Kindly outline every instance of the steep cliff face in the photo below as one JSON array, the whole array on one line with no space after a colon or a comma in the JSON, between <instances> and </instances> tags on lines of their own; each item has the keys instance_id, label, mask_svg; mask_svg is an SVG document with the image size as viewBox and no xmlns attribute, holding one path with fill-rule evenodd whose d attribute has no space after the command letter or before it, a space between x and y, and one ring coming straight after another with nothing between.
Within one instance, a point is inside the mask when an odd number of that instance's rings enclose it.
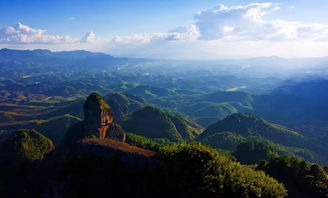
<instances>
[{"instance_id":1,"label":"steep cliff face","mask_svg":"<svg viewBox=\"0 0 328 198\"><path fill-rule=\"evenodd\" d=\"M106 102L103 97L96 93L92 93L92 94L88 96L86 101L84 105L84 117L85 117L84 121L79 122L71 126L68 130L62 143L66 145L70 145L75 142L82 139L90 137L95 137L101 139L113 139L121 142L125 142L126 136L125 132L120 125L113 122L114 118L113 112L110 106Z\"/></svg>"},{"instance_id":2,"label":"steep cliff face","mask_svg":"<svg viewBox=\"0 0 328 198\"><path fill-rule=\"evenodd\" d=\"M113 139L118 141L125 142L126 140L126 134L122 127L119 125L115 123L112 123L109 127L106 134L105 138L108 139Z\"/></svg>"},{"instance_id":3,"label":"steep cliff face","mask_svg":"<svg viewBox=\"0 0 328 198\"><path fill-rule=\"evenodd\" d=\"M90 135L94 135L99 138L104 140L105 136L110 124L113 122L114 116L110 107L103 98L103 97L96 93L92 93L87 99L84 105L85 128L85 130L86 134Z\"/></svg>"}]
</instances>

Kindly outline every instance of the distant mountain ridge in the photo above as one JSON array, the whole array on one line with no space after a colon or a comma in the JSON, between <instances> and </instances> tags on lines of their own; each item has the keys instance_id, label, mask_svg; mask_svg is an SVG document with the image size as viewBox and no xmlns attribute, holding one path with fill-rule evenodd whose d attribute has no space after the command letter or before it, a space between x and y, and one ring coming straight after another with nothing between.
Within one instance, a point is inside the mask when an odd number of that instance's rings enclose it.
<instances>
[{"instance_id":1,"label":"distant mountain ridge","mask_svg":"<svg viewBox=\"0 0 328 198\"><path fill-rule=\"evenodd\" d=\"M114 59L114 57L106 54L97 52L98 53L83 50L65 51L58 51L53 52L49 50L45 49L25 50L17 50L4 48L0 50L0 61L3 60L33 60L38 59L36 60L45 59L76 59L97 58L101 58Z\"/></svg>"},{"instance_id":2,"label":"distant mountain ridge","mask_svg":"<svg viewBox=\"0 0 328 198\"><path fill-rule=\"evenodd\" d=\"M94 52L83 50L61 51L53 51L46 49L40 49L26 50L14 49L2 48L0 51L0 59L15 59L23 58L28 55L31 59L36 58L40 59L43 58L47 59L54 58L75 59L96 58L121 59L124 60L130 59L139 60L149 60L169 62L202 62L202 60L183 60L169 59L136 58L132 57L116 57L105 53L99 52ZM288 64L292 66L316 65L318 66L328 62L328 57L315 57L293 58L286 58L274 56L269 57L254 57L250 58L230 59L203 60L204 62L209 63L219 63L223 65L229 65L233 66L240 65L245 69L251 66L265 66L269 62L274 62L278 66L282 66Z\"/></svg>"}]
</instances>

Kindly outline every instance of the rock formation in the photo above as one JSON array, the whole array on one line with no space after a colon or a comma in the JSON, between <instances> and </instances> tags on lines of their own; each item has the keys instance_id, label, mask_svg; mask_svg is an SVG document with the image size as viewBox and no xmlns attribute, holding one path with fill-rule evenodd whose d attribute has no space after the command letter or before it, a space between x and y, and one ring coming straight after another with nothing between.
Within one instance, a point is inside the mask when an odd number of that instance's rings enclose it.
<instances>
[{"instance_id":1,"label":"rock formation","mask_svg":"<svg viewBox=\"0 0 328 198\"><path fill-rule=\"evenodd\" d=\"M126 136L125 132L121 126L115 123L112 123L109 127L105 136L105 138L117 140L123 142L125 142L126 138Z\"/></svg>"},{"instance_id":2,"label":"rock formation","mask_svg":"<svg viewBox=\"0 0 328 198\"><path fill-rule=\"evenodd\" d=\"M113 122L114 116L110 107L103 98L103 97L96 93L92 93L87 99L84 105L85 128L87 134L92 135L99 137L99 139L104 139L108 128L111 123Z\"/></svg>"},{"instance_id":3,"label":"rock formation","mask_svg":"<svg viewBox=\"0 0 328 198\"><path fill-rule=\"evenodd\" d=\"M92 94L88 96L84 104L84 120L76 123L69 128L64 137L61 143L63 149L65 146L69 147L78 141L87 138L96 138L101 140L106 139L111 139L122 142L125 142L126 136L125 132L120 125L113 122L114 116L112 109L106 102L103 97L96 93L92 93Z\"/></svg>"},{"instance_id":4,"label":"rock formation","mask_svg":"<svg viewBox=\"0 0 328 198\"><path fill-rule=\"evenodd\" d=\"M125 142L125 133L121 126L115 123L113 123L114 117L111 107L107 104L103 97L96 93L92 93L87 99L84 105L84 114L85 118L84 125L85 134L89 136L93 135L102 139L106 138L113 139L123 142Z\"/></svg>"}]
</instances>

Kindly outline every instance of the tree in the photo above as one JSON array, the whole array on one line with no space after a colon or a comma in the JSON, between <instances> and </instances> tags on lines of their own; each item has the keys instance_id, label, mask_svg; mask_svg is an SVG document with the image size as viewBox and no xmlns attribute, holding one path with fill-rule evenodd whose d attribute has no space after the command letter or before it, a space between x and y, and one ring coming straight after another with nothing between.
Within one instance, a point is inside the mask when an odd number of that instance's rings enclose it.
<instances>
[{"instance_id":1,"label":"tree","mask_svg":"<svg viewBox=\"0 0 328 198\"><path fill-rule=\"evenodd\" d=\"M263 160L268 160L273 157L277 156L277 153L271 147L264 143L257 141L247 141L239 144L233 154L242 164L256 164Z\"/></svg>"}]
</instances>

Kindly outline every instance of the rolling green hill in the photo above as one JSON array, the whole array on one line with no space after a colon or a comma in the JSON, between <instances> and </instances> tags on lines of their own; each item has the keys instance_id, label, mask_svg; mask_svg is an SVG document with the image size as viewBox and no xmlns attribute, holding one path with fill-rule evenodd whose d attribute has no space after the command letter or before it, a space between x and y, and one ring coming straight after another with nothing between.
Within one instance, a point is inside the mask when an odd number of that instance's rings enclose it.
<instances>
[{"instance_id":1,"label":"rolling green hill","mask_svg":"<svg viewBox=\"0 0 328 198\"><path fill-rule=\"evenodd\" d=\"M253 100L252 96L249 94L244 92L234 91L220 91L216 92L204 95L205 96L200 97L198 101L204 101L220 103L225 102L237 102L242 104L246 106L252 106Z\"/></svg>"},{"instance_id":2,"label":"rolling green hill","mask_svg":"<svg viewBox=\"0 0 328 198\"><path fill-rule=\"evenodd\" d=\"M67 114L64 115L55 117L54 117L47 120L44 120L33 126L34 129L38 131L45 136L52 140L55 145L57 145L60 143L69 127L78 122L82 120L81 119L77 117Z\"/></svg>"},{"instance_id":3,"label":"rolling green hill","mask_svg":"<svg viewBox=\"0 0 328 198\"><path fill-rule=\"evenodd\" d=\"M279 125L271 123L258 117L248 114L243 114L237 113L218 121L210 126L201 134L197 138L197 140L205 143L215 148L227 149L233 151L240 142L247 140L255 140L263 142L272 147L280 154L286 154L300 157L307 160L322 163L326 163L327 161L326 156L322 154L320 146L315 144L306 137L296 132Z\"/></svg>"},{"instance_id":4,"label":"rolling green hill","mask_svg":"<svg viewBox=\"0 0 328 198\"><path fill-rule=\"evenodd\" d=\"M196 102L189 105L183 106L180 110L186 114L195 118L199 123L200 124L204 126L208 126L216 121L234 113L243 112L247 112L251 111L251 107L247 106L244 105L239 102Z\"/></svg>"},{"instance_id":5,"label":"rolling green hill","mask_svg":"<svg viewBox=\"0 0 328 198\"><path fill-rule=\"evenodd\" d=\"M275 124L269 122L258 117L253 116L249 114L245 114L237 113L238 114L233 114L215 123L210 126L201 134L199 138L205 137L206 136L217 132L230 131L246 137L249 136L257 136L272 140L277 143L289 146L299 146L305 143L306 137L303 136L296 132Z\"/></svg>"},{"instance_id":6,"label":"rolling green hill","mask_svg":"<svg viewBox=\"0 0 328 198\"><path fill-rule=\"evenodd\" d=\"M15 124L7 127L12 130L13 130L21 128L28 129L34 129L38 131L45 136L51 139L56 146L61 141L69 127L78 122L82 120L81 119L77 117L73 116L69 114L65 114L63 115L57 116L44 120L31 120L26 122L18 123Z\"/></svg>"},{"instance_id":7,"label":"rolling green hill","mask_svg":"<svg viewBox=\"0 0 328 198\"><path fill-rule=\"evenodd\" d=\"M23 187L26 183L26 179L31 172L30 171L38 165L42 161L46 154L52 151L55 147L51 140L34 130L19 129L10 134L0 145L0 182L1 186L0 189L0 193L1 197L21 197L17 195L23 191Z\"/></svg>"},{"instance_id":8,"label":"rolling green hill","mask_svg":"<svg viewBox=\"0 0 328 198\"><path fill-rule=\"evenodd\" d=\"M137 111L131 115L131 118L124 122L122 126L126 131L135 133L146 137L155 138L166 138L172 141L192 140L200 133L200 129L198 125L192 122L181 116L171 115L155 107L147 106L142 109Z\"/></svg>"},{"instance_id":9,"label":"rolling green hill","mask_svg":"<svg viewBox=\"0 0 328 198\"><path fill-rule=\"evenodd\" d=\"M202 131L201 127L196 123L192 121L188 120L188 119L181 115L170 115L170 118L177 130L181 135L184 140L189 141L190 141L196 138Z\"/></svg>"},{"instance_id":10,"label":"rolling green hill","mask_svg":"<svg viewBox=\"0 0 328 198\"><path fill-rule=\"evenodd\" d=\"M2 162L9 160L13 163L18 164L21 162L32 163L35 161L39 161L43 159L44 155L54 149L54 146L51 140L47 138L38 132L33 130L20 129L10 134L4 142L0 146L0 153Z\"/></svg>"},{"instance_id":11,"label":"rolling green hill","mask_svg":"<svg viewBox=\"0 0 328 198\"><path fill-rule=\"evenodd\" d=\"M122 125L125 131L131 132L142 135L147 137L158 138L166 138L172 141L182 141L182 136L177 130L174 124L171 120L168 114L155 107L148 106L136 112Z\"/></svg>"},{"instance_id":12,"label":"rolling green hill","mask_svg":"<svg viewBox=\"0 0 328 198\"><path fill-rule=\"evenodd\" d=\"M141 85L127 91L127 93L128 93L149 99L163 97L178 95L175 92L169 89L156 87L145 85Z\"/></svg>"},{"instance_id":13,"label":"rolling green hill","mask_svg":"<svg viewBox=\"0 0 328 198\"><path fill-rule=\"evenodd\" d=\"M224 132L219 132L208 135L203 138L201 138L201 142L206 145L208 145L214 148L219 148L224 150L228 150L232 151L236 149L239 144L247 140L246 138L233 132L223 131Z\"/></svg>"},{"instance_id":14,"label":"rolling green hill","mask_svg":"<svg viewBox=\"0 0 328 198\"><path fill-rule=\"evenodd\" d=\"M65 114L69 114L76 117L81 118L83 118L83 105L85 101L86 100L81 98L70 102L69 103L57 108L56 110L46 114L41 117L44 119L48 119L54 117L60 116Z\"/></svg>"},{"instance_id":15,"label":"rolling green hill","mask_svg":"<svg viewBox=\"0 0 328 198\"><path fill-rule=\"evenodd\" d=\"M115 122L121 123L126 117L129 114L131 114L138 110L147 105L146 101L142 98L137 96L125 93L114 92L109 94L104 97L107 102L111 107L115 116Z\"/></svg>"}]
</instances>

